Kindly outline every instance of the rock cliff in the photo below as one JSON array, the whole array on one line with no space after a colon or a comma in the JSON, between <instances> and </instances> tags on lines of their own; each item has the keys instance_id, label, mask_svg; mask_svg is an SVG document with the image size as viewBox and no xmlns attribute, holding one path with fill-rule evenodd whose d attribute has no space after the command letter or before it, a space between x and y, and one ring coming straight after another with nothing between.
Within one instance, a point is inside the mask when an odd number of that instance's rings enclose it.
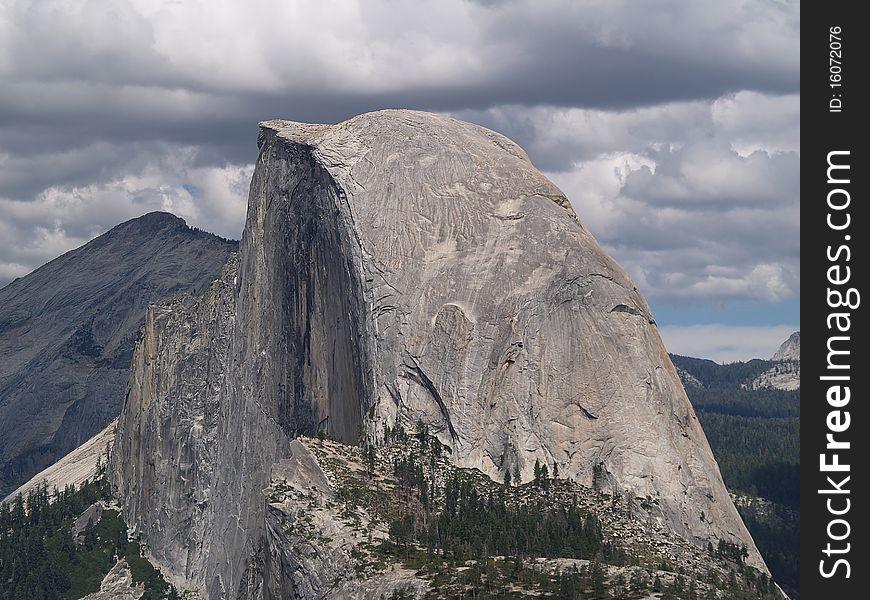
<instances>
[{"instance_id":1,"label":"rock cliff","mask_svg":"<svg viewBox=\"0 0 870 600\"><path fill-rule=\"evenodd\" d=\"M695 544L719 539L749 547L749 565L764 566L726 491L704 435L659 336L649 308L625 272L607 256L577 218L564 194L534 168L521 148L497 133L446 117L392 109L363 115L333 126L271 121L261 123L258 156L239 255L202 297L186 296L152 306L136 348L128 397L119 422L112 471L130 525L140 531L154 558L174 574L181 588L198 587L211 598L275 596L251 575L274 554L264 493L276 464L291 456L291 439L320 432L343 442L381 441L387 427L413 428L419 420L449 448L454 462L501 480L508 471L530 481L535 462L558 466L559 472L579 483L649 503L652 518Z\"/></svg>"},{"instance_id":2,"label":"rock cliff","mask_svg":"<svg viewBox=\"0 0 870 600\"><path fill-rule=\"evenodd\" d=\"M87 440L118 416L123 401L134 342L148 303L180 291L203 291L218 274L237 244L187 227L184 221L168 213L155 212L129 221L0 289L0 498Z\"/></svg>"}]
</instances>

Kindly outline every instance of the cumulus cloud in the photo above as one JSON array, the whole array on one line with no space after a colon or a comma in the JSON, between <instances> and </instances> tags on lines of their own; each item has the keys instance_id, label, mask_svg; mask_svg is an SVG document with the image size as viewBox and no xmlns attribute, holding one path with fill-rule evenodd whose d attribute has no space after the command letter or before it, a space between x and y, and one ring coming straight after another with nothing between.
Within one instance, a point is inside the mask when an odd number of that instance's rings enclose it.
<instances>
[{"instance_id":1,"label":"cumulus cloud","mask_svg":"<svg viewBox=\"0 0 870 600\"><path fill-rule=\"evenodd\" d=\"M800 103L798 94L791 94L775 96L748 91L725 95L713 102L711 112L712 120L719 135L730 140L733 149L741 156L746 156L760 149L769 153L784 152L799 152L800 145L799 128L795 126L800 120Z\"/></svg>"},{"instance_id":2,"label":"cumulus cloud","mask_svg":"<svg viewBox=\"0 0 870 600\"><path fill-rule=\"evenodd\" d=\"M530 112L518 106L498 107L472 115L479 120L526 139L533 160L541 160L550 177L566 192L583 220L600 242L626 267L639 286L653 301L721 305L737 299L757 299L776 302L799 295L799 96L774 97L744 92L706 101L668 104L625 111L539 107Z\"/></svg>"},{"instance_id":3,"label":"cumulus cloud","mask_svg":"<svg viewBox=\"0 0 870 600\"><path fill-rule=\"evenodd\" d=\"M760 326L740 326L712 324L708 325L670 326L661 327L660 332L669 352L682 355L708 358L723 364L755 358L769 359L789 336L793 332L800 328L795 325Z\"/></svg>"},{"instance_id":4,"label":"cumulus cloud","mask_svg":"<svg viewBox=\"0 0 870 600\"><path fill-rule=\"evenodd\" d=\"M38 193L35 198L24 201L0 198L0 237L7 242L5 251L0 259L0 279L11 280L65 252L77 247L121 222L154 210L168 211L185 219L189 224L226 237L237 239L240 235L245 213L247 189L253 172L253 165L197 166L197 149L168 147L158 153L134 152L135 160L127 161L119 172L104 178L96 176L91 183L50 186Z\"/></svg>"}]
</instances>

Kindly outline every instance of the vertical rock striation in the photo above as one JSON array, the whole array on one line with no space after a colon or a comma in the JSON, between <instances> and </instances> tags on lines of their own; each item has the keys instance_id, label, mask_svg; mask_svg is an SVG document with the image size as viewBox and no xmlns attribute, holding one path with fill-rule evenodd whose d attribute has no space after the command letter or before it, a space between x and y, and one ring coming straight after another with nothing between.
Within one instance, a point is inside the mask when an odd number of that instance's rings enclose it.
<instances>
[{"instance_id":1,"label":"vertical rock striation","mask_svg":"<svg viewBox=\"0 0 870 600\"><path fill-rule=\"evenodd\" d=\"M264 533L263 489L268 486L271 464L286 456L292 438L324 430L344 442L358 443L363 432L362 421L369 408L371 372L367 365L363 290L351 245L354 241L343 212L341 191L304 145L263 145L252 183L247 219L239 253L202 298L182 297L152 306L136 350L128 397L120 420L113 469L128 522L144 536L156 561L169 566L180 586L201 588L211 597L233 597L249 558L259 551Z\"/></svg>"},{"instance_id":2,"label":"vertical rock striation","mask_svg":"<svg viewBox=\"0 0 870 600\"><path fill-rule=\"evenodd\" d=\"M261 123L258 158L239 255L204 297L179 299L152 307L137 348L128 398L119 424L113 470L129 522L141 532L155 558L169 568L186 588L194 584L213 598L270 593L250 578L266 551L264 490L273 464L287 457L293 437L323 431L345 442L381 439L385 428L423 421L453 452L454 461L501 479L508 470L530 480L535 461L557 466L564 476L644 500L670 528L696 543L718 538L749 546L749 564L764 566L726 491L705 438L662 343L648 307L625 272L607 256L577 218L564 194L533 167L524 152L510 140L484 128L432 114L393 110L366 114L333 126L274 121Z\"/></svg>"}]
</instances>

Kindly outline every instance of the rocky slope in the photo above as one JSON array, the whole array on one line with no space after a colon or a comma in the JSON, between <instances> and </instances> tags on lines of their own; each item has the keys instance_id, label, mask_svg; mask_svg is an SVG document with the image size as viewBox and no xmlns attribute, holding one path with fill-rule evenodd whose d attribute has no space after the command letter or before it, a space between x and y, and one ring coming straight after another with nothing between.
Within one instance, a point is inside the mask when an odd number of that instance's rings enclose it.
<instances>
[{"instance_id":1,"label":"rocky slope","mask_svg":"<svg viewBox=\"0 0 870 600\"><path fill-rule=\"evenodd\" d=\"M129 366L137 332L143 321L147 304L179 291L202 291L210 284L237 245L187 227L184 221L167 213L152 213L122 224L85 245L58 258L0 290L0 498L92 436L119 414L127 382Z\"/></svg>"},{"instance_id":2,"label":"rocky slope","mask_svg":"<svg viewBox=\"0 0 870 600\"><path fill-rule=\"evenodd\" d=\"M447 553L421 552L412 559L397 545L396 524L413 514L412 527L425 530L425 521L436 522L440 511L451 504L446 498L450 480L468 482L499 511L520 508L538 512L541 519L559 508L575 509L585 515L597 515L604 543L628 553L608 568L607 586L617 598L618 578L625 582L639 574L650 584L655 576L671 582L681 574L697 582L726 581L736 564L704 550L687 544L666 527L645 519L645 510L629 496L616 496L563 479L548 479L546 492L530 483L510 487L489 480L476 469L459 469L444 453L434 452L437 443L415 435L391 440L374 450L351 447L327 440L297 438L290 443L290 456L273 465L266 494L267 554L246 573L245 596L256 597L254 582L261 582L264 597L367 599L401 593L406 597L446 598L467 597L474 582L462 572L480 562L479 556L465 560L454 558L460 568L450 568ZM520 597L549 597L548 582L529 578L528 569L554 575L590 560L557 557L560 551L553 546L551 557L529 560L523 577L515 573L498 574L498 567L485 575L490 590L508 587ZM428 510L396 465L409 464L418 465L427 495ZM511 563L506 557L490 558L495 565ZM569 533L563 528L556 536L564 540ZM700 596L710 587L701 583Z\"/></svg>"},{"instance_id":3,"label":"rocky slope","mask_svg":"<svg viewBox=\"0 0 870 600\"><path fill-rule=\"evenodd\" d=\"M615 598L654 599L662 594L686 600L699 597L733 600L749 598L775 600L781 597L773 582L747 567L728 545L703 549L687 543L664 523L649 518L648 501L586 487L559 476L546 475L523 485L494 482L478 470L455 467L448 450L419 424L411 435L395 429L379 446L351 446L324 439L296 438L289 443L289 457L273 464L264 497L266 538L261 552L249 562L235 598L340 598L344 600L366 600L370 598L460 598L507 593L511 598L569 597L598 586ZM160 597L176 592L183 598L199 598L195 590L171 590L140 550L135 535L125 543L126 526L118 517L116 503L108 496L81 498L87 491L83 488L74 494L67 490L45 509L69 515L58 533L75 541L71 551L81 555L94 552L87 544L96 544L110 555L117 552L117 562L88 573L86 588L80 571L62 590L94 591L84 599ZM65 554L41 565L48 573L69 570ZM89 486L104 490L100 472ZM12 525L19 536L30 520ZM95 576L105 573L97 592ZM94 527L90 543L84 532ZM48 488L60 482L48 479Z\"/></svg>"},{"instance_id":4,"label":"rocky slope","mask_svg":"<svg viewBox=\"0 0 870 600\"><path fill-rule=\"evenodd\" d=\"M764 372L747 384L750 389L758 389L771 388L788 391L794 391L800 389L800 361L783 360L777 362L771 368Z\"/></svg>"},{"instance_id":5,"label":"rocky slope","mask_svg":"<svg viewBox=\"0 0 870 600\"><path fill-rule=\"evenodd\" d=\"M386 429L423 423L450 449L453 462L500 480L509 472L529 482L535 462L557 466L565 478L646 501L651 519L700 546L720 540L748 548L748 563L765 568L724 487L708 445L644 301L624 271L604 253L577 218L565 196L532 166L522 149L500 134L449 118L410 111L380 111L333 126L274 121L261 123L258 158L239 255L202 297L183 296L150 308L135 355L129 393L119 424L112 473L130 523L183 588L198 587L210 598L277 596L254 574L272 553L293 552L270 535L264 496L274 465L291 456L291 439L321 432L343 442L380 442Z\"/></svg>"},{"instance_id":6,"label":"rocky slope","mask_svg":"<svg viewBox=\"0 0 870 600\"><path fill-rule=\"evenodd\" d=\"M69 485L73 485L77 488L85 481L93 478L97 473L99 464L105 464L108 456L107 450L113 445L117 420L114 420L104 429L80 446L50 466L35 475L8 495L3 501L10 501L19 494L26 497L30 490L46 482L50 491L54 489L63 490Z\"/></svg>"}]
</instances>

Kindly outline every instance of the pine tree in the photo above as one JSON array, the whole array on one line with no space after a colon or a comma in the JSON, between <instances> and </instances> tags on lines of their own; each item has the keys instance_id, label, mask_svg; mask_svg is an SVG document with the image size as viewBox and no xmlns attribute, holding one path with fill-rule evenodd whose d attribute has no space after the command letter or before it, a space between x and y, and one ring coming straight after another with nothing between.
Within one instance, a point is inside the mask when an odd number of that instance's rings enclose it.
<instances>
[{"instance_id":1,"label":"pine tree","mask_svg":"<svg viewBox=\"0 0 870 600\"><path fill-rule=\"evenodd\" d=\"M602 565L596 559L590 563L590 568L589 576L591 580L591 584L593 596L592 597L597 600L602 600L607 598L605 583L605 574Z\"/></svg>"},{"instance_id":2,"label":"pine tree","mask_svg":"<svg viewBox=\"0 0 870 600\"><path fill-rule=\"evenodd\" d=\"M642 591L646 589L648 584L648 580L646 575L643 571L639 570L635 570L632 574L630 581L630 586L633 591Z\"/></svg>"},{"instance_id":3,"label":"pine tree","mask_svg":"<svg viewBox=\"0 0 870 600\"><path fill-rule=\"evenodd\" d=\"M673 584L673 588L676 596L681 596L685 590L686 582L685 578L681 571L676 578Z\"/></svg>"}]
</instances>

